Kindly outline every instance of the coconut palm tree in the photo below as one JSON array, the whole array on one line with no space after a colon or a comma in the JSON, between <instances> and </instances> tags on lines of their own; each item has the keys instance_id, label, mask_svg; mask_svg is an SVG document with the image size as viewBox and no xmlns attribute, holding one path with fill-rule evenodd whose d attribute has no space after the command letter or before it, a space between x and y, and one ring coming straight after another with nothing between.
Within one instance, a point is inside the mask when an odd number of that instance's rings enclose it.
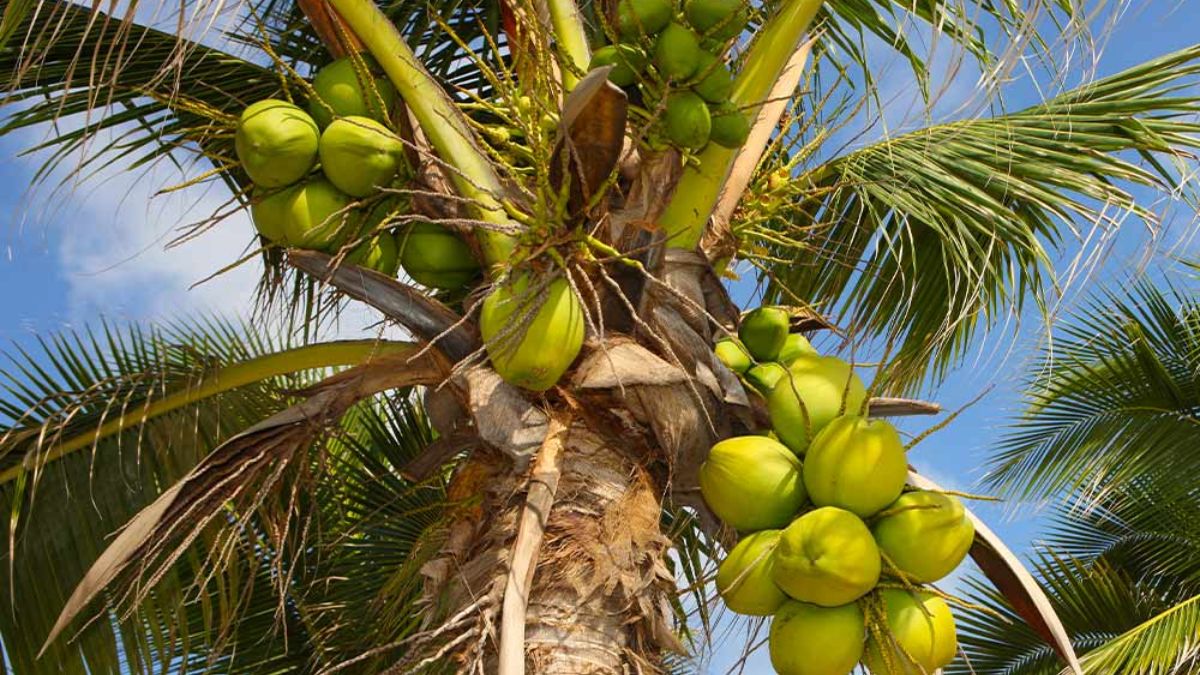
<instances>
[{"instance_id":1,"label":"coconut palm tree","mask_svg":"<svg viewBox=\"0 0 1200 675\"><path fill-rule=\"evenodd\" d=\"M1200 665L1196 649L1200 619L1200 498L1196 486L1197 361L1200 351L1200 306L1191 285L1157 287L1144 280L1121 292L1099 292L1056 332L1055 341L1029 379L1026 409L993 454L987 482L1004 494L1039 501L1069 496L1060 503L1035 568L1050 590L1050 599L1073 637L1086 673L1193 673ZM1057 661L1029 632L980 610L964 613L964 647L976 672L1059 673ZM982 606L1012 618L1011 610L993 593L979 586L974 593ZM971 672L964 665L951 672Z\"/></svg>"},{"instance_id":2,"label":"coconut palm tree","mask_svg":"<svg viewBox=\"0 0 1200 675\"><path fill-rule=\"evenodd\" d=\"M1062 92L1031 108L935 125L841 152L837 130L874 111L879 92L863 45L870 40L908 60L924 89L929 68L902 30L912 22L939 33L999 82L1023 53L1050 58L1055 44L1089 45L1088 17L1069 3L926 3L783 1L748 4L749 30L731 42L732 105L753 122L742 146L687 150L665 133L660 89L623 90L606 82L610 67L588 73L591 49L611 38L619 3L574 4L568 0L442 3L354 0L180 4L166 29L138 2L115 14L55 0L6 4L0 29L0 71L9 111L4 134L57 122L39 178L55 189L99 173L173 161L191 173L174 191L221 183L231 194L226 208L183 229L180 240L199 237L235 211L260 202L234 146L239 114L255 100L317 98L310 75L336 58L349 58L361 86L375 66L400 95L387 120L404 149L405 183L350 205L359 210L389 199L383 228L419 219L462 235L486 273L464 292L439 292L368 270L347 259L367 235L344 236L330 252L285 248L261 237L229 261L264 260L259 313L252 323L195 322L154 329L100 327L43 338L36 351L13 350L6 368L0 487L8 520L0 643L16 672L219 671L605 673L680 670L711 633L710 562L734 541L698 496L697 471L714 441L763 426L763 404L711 353L714 339L735 329L739 316L721 276L739 273L760 285L765 303L790 305L797 330L840 328L857 345L886 353L873 388L873 416L936 412L936 406L901 398L937 382L976 335L1031 300L1044 306L1057 281L1051 260L1071 247L1077 222L1116 227L1114 208L1153 222L1132 186L1182 195L1198 100L1181 89L1200 69L1200 46ZM525 391L499 375L497 344L525 339L558 283L585 320L588 337L575 364L545 392ZM1075 657L1003 545L983 533L975 548L1004 592L1019 599L1068 663ZM319 329L348 302L366 303L413 338L321 342ZM481 341L478 300L524 280L529 308ZM552 353L568 340L562 327L541 333ZM1038 34L1036 17L1048 19L1056 33ZM284 338L264 337L262 326L278 324ZM219 18L227 32L196 34Z\"/></svg>"}]
</instances>

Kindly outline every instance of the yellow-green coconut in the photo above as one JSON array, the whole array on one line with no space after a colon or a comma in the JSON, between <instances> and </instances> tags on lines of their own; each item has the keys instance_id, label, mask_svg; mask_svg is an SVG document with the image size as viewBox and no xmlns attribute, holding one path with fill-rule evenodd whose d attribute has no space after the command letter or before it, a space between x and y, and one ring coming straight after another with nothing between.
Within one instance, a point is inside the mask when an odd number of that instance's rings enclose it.
<instances>
[{"instance_id":1,"label":"yellow-green coconut","mask_svg":"<svg viewBox=\"0 0 1200 675\"><path fill-rule=\"evenodd\" d=\"M745 29L748 19L747 7L749 3L745 0L687 0L685 7L685 15L690 25L710 39L724 41L737 35Z\"/></svg>"},{"instance_id":2,"label":"yellow-green coconut","mask_svg":"<svg viewBox=\"0 0 1200 675\"><path fill-rule=\"evenodd\" d=\"M772 666L778 675L849 675L862 657L865 637L864 615L855 603L832 607L825 607L798 601L787 601L774 616L769 633L769 650Z\"/></svg>"},{"instance_id":3,"label":"yellow-green coconut","mask_svg":"<svg viewBox=\"0 0 1200 675\"><path fill-rule=\"evenodd\" d=\"M775 361L787 339L789 327L789 315L785 310L775 307L759 307L747 313L741 320L739 326L739 337L755 360L760 362Z\"/></svg>"},{"instance_id":4,"label":"yellow-green coconut","mask_svg":"<svg viewBox=\"0 0 1200 675\"><path fill-rule=\"evenodd\" d=\"M315 95L308 103L309 112L322 129L328 126L336 116L352 116L367 117L380 122L385 121L397 98L396 90L387 78L370 72L376 66L369 60L356 66L352 58L346 57L334 61L319 69L312 83Z\"/></svg>"},{"instance_id":5,"label":"yellow-green coconut","mask_svg":"<svg viewBox=\"0 0 1200 675\"><path fill-rule=\"evenodd\" d=\"M733 80L731 72L722 59L708 52L702 52L700 63L696 72L697 81L692 86L692 90L707 102L718 104L729 100L733 86Z\"/></svg>"},{"instance_id":6,"label":"yellow-green coconut","mask_svg":"<svg viewBox=\"0 0 1200 675\"><path fill-rule=\"evenodd\" d=\"M480 329L488 355L495 370L508 383L533 391L543 391L553 386L574 361L582 346L585 334L583 307L571 287L563 277L557 277L545 285L525 274L521 274L494 289L483 301L480 315Z\"/></svg>"},{"instance_id":7,"label":"yellow-green coconut","mask_svg":"<svg viewBox=\"0 0 1200 675\"><path fill-rule=\"evenodd\" d=\"M975 529L961 502L955 496L929 491L912 491L903 494L884 510L885 515L876 520L872 528L878 546L887 559L912 580L921 583L933 583L949 575L966 557L974 540Z\"/></svg>"},{"instance_id":8,"label":"yellow-green coconut","mask_svg":"<svg viewBox=\"0 0 1200 675\"><path fill-rule=\"evenodd\" d=\"M835 506L850 511L863 518L873 515L896 500L906 483L908 470L904 446L895 427L883 420L871 420L855 415L844 415L833 420L817 434L808 449L804 461L805 484L813 503L819 506Z\"/></svg>"},{"instance_id":9,"label":"yellow-green coconut","mask_svg":"<svg viewBox=\"0 0 1200 675\"><path fill-rule=\"evenodd\" d=\"M806 355L811 355L816 356L818 353L805 336L800 333L792 333L787 336L776 358L781 363L788 365L801 356Z\"/></svg>"},{"instance_id":10,"label":"yellow-green coconut","mask_svg":"<svg viewBox=\"0 0 1200 675\"><path fill-rule=\"evenodd\" d=\"M258 232L271 243L280 244L284 243L287 222L289 218L289 207L290 201L296 188L291 186L275 190L264 190L260 188L255 188L252 195L251 213L253 222Z\"/></svg>"},{"instance_id":11,"label":"yellow-green coconut","mask_svg":"<svg viewBox=\"0 0 1200 675\"><path fill-rule=\"evenodd\" d=\"M312 118L297 106L283 100L267 99L248 106L240 116L235 135L235 151L242 166L255 185L265 188L278 188L295 183L306 175L316 162L320 132Z\"/></svg>"},{"instance_id":12,"label":"yellow-green coconut","mask_svg":"<svg viewBox=\"0 0 1200 675\"><path fill-rule=\"evenodd\" d=\"M782 364L774 362L768 362L756 365L748 370L745 375L747 381L763 396L767 396L777 384L787 373L787 369Z\"/></svg>"},{"instance_id":13,"label":"yellow-green coconut","mask_svg":"<svg viewBox=\"0 0 1200 675\"><path fill-rule=\"evenodd\" d=\"M612 83L620 87L627 87L632 85L638 80L648 61L648 57L644 51L635 45L625 44L615 44L602 47L594 51L589 66L590 71L604 66L613 65L608 77Z\"/></svg>"},{"instance_id":14,"label":"yellow-green coconut","mask_svg":"<svg viewBox=\"0 0 1200 675\"><path fill-rule=\"evenodd\" d=\"M710 141L725 148L736 149L745 144L750 131L750 121L742 111L732 104L727 102L716 106L711 109L711 122Z\"/></svg>"},{"instance_id":15,"label":"yellow-green coconut","mask_svg":"<svg viewBox=\"0 0 1200 675\"><path fill-rule=\"evenodd\" d=\"M703 55L698 36L684 25L672 22L666 26L656 41L653 59L656 67L661 75L667 79L682 82L692 77L697 71Z\"/></svg>"},{"instance_id":16,"label":"yellow-green coconut","mask_svg":"<svg viewBox=\"0 0 1200 675\"><path fill-rule=\"evenodd\" d=\"M786 447L771 438L756 435L730 438L722 441L712 447L706 460L700 467L699 481L703 497L714 514L731 527L747 532L784 527L792 520L806 501L799 461Z\"/></svg>"},{"instance_id":17,"label":"yellow-green coconut","mask_svg":"<svg viewBox=\"0 0 1200 675\"><path fill-rule=\"evenodd\" d=\"M872 590L878 581L881 570L881 559L872 535L864 522L852 513L833 507L822 507L806 513L785 528L776 547L773 573L775 582L792 598L826 607L842 605L853 602Z\"/></svg>"},{"instance_id":18,"label":"yellow-green coconut","mask_svg":"<svg viewBox=\"0 0 1200 675\"><path fill-rule=\"evenodd\" d=\"M698 150L708 142L711 129L711 118L707 104L697 95L688 91L680 91L670 95L667 101L663 119L668 139L677 147Z\"/></svg>"},{"instance_id":19,"label":"yellow-green coconut","mask_svg":"<svg viewBox=\"0 0 1200 675\"><path fill-rule=\"evenodd\" d=\"M435 223L415 222L406 228L400 236L400 261L405 271L412 279L425 286L445 290L455 290L463 287L479 274L480 268L468 245L452 231Z\"/></svg>"},{"instance_id":20,"label":"yellow-green coconut","mask_svg":"<svg viewBox=\"0 0 1200 675\"><path fill-rule=\"evenodd\" d=\"M805 453L812 438L835 418L844 413L858 413L866 399L866 390L861 380L848 363L836 358L805 354L793 360L788 369L788 373L775 387L768 398L768 407L772 425L784 443L799 455Z\"/></svg>"},{"instance_id":21,"label":"yellow-green coconut","mask_svg":"<svg viewBox=\"0 0 1200 675\"><path fill-rule=\"evenodd\" d=\"M881 589L879 593L886 613L885 647L882 651L874 638L869 639L863 661L873 675L925 675L949 664L954 658L957 651L957 637L953 616L946 602L939 597L925 592L912 592L901 589Z\"/></svg>"},{"instance_id":22,"label":"yellow-green coconut","mask_svg":"<svg viewBox=\"0 0 1200 675\"><path fill-rule=\"evenodd\" d=\"M655 35L665 28L672 18L673 8L671 0L619 0L617 7L617 30L621 38L625 40L633 40L642 35Z\"/></svg>"},{"instance_id":23,"label":"yellow-green coconut","mask_svg":"<svg viewBox=\"0 0 1200 675\"><path fill-rule=\"evenodd\" d=\"M399 267L399 248L396 235L390 232L381 232L359 246L346 257L347 262L379 272L388 276L395 276Z\"/></svg>"},{"instance_id":24,"label":"yellow-green coconut","mask_svg":"<svg viewBox=\"0 0 1200 675\"><path fill-rule=\"evenodd\" d=\"M714 351L718 359L732 371L739 374L743 373L752 367L753 363L747 349L735 338L723 338L716 343Z\"/></svg>"},{"instance_id":25,"label":"yellow-green coconut","mask_svg":"<svg viewBox=\"0 0 1200 675\"><path fill-rule=\"evenodd\" d=\"M350 116L337 119L328 125L320 137L319 148L322 169L327 178L342 191L354 197L365 197L390 184L404 164L404 147L399 137L380 123L366 117Z\"/></svg>"},{"instance_id":26,"label":"yellow-green coconut","mask_svg":"<svg viewBox=\"0 0 1200 675\"><path fill-rule=\"evenodd\" d=\"M284 229L284 241L290 246L307 249L329 250L347 233L347 227L352 217L348 208L351 202L350 197L339 190L325 178L315 178L292 190L287 205Z\"/></svg>"},{"instance_id":27,"label":"yellow-green coconut","mask_svg":"<svg viewBox=\"0 0 1200 675\"><path fill-rule=\"evenodd\" d=\"M718 592L729 609L742 615L763 616L773 615L788 598L772 579L773 550L780 536L780 530L765 530L745 536L729 553L718 569L716 580Z\"/></svg>"}]
</instances>

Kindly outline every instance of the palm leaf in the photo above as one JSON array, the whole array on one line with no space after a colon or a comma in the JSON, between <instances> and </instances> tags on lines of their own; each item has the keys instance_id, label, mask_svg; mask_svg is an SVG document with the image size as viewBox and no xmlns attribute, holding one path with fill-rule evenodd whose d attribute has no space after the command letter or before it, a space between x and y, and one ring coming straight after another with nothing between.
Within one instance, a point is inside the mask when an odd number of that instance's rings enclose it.
<instances>
[{"instance_id":1,"label":"palm leaf","mask_svg":"<svg viewBox=\"0 0 1200 675\"><path fill-rule=\"evenodd\" d=\"M1087 673L1119 673L1131 675L1173 675L1191 672L1200 662L1200 594L1161 613L1133 629L1119 636L1087 655L1083 663Z\"/></svg>"},{"instance_id":2,"label":"palm leaf","mask_svg":"<svg viewBox=\"0 0 1200 675\"><path fill-rule=\"evenodd\" d=\"M751 212L742 231L745 255L758 259L770 281L767 301L795 302L795 297L823 304L861 337L896 336L898 353L890 384L899 391L917 386L927 372L936 380L958 361L976 333L1021 310L1028 296L1044 308L1057 281L1049 267L1053 254L1065 250L1081 220L1110 231L1121 222L1112 213L1122 211L1153 224L1155 216L1136 200L1128 185L1141 185L1176 191L1187 175L1182 163L1200 142L1194 135L1200 128L1187 116L1200 109L1200 99L1181 90L1200 70L1200 47L1193 47L1075 89L1040 105L1006 116L949 123L900 136L831 160L799 176L788 192L796 197L790 205L757 222Z\"/></svg>"}]
</instances>

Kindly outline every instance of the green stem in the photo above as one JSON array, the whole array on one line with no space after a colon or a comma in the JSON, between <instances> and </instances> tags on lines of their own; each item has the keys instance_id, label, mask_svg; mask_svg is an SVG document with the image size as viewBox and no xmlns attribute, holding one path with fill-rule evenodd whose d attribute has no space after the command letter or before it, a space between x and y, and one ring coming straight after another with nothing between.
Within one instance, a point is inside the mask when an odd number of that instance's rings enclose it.
<instances>
[{"instance_id":1,"label":"green stem","mask_svg":"<svg viewBox=\"0 0 1200 675\"><path fill-rule=\"evenodd\" d=\"M575 0L546 0L557 43L560 51L566 58L568 62L563 64L563 82L566 92L572 90L581 78L577 73L586 73L591 57L583 20Z\"/></svg>"},{"instance_id":2,"label":"green stem","mask_svg":"<svg viewBox=\"0 0 1200 675\"><path fill-rule=\"evenodd\" d=\"M153 418L216 395L277 376L312 369L359 365L372 359L416 349L416 344L401 342L385 342L377 340L358 340L333 342L300 347L262 356L226 367L204 375L200 380L157 400L128 411L92 430L74 436L52 446L44 452L29 455L24 462L0 472L0 485L8 482L37 465L56 460L67 454L90 446L104 438L144 423Z\"/></svg>"},{"instance_id":3,"label":"green stem","mask_svg":"<svg viewBox=\"0 0 1200 675\"><path fill-rule=\"evenodd\" d=\"M824 0L785 0L777 14L768 21L756 38L735 80L731 100L753 120L813 21ZM698 163L686 167L669 203L659 221L667 234L669 247L692 250L699 244L738 151L710 144L698 156Z\"/></svg>"},{"instance_id":4,"label":"green stem","mask_svg":"<svg viewBox=\"0 0 1200 675\"><path fill-rule=\"evenodd\" d=\"M514 225L498 199L504 194L503 184L493 165L476 143L468 122L439 84L424 68L394 25L372 0L328 0L331 5L385 71L442 160L455 169L451 177L459 194L475 203L480 219L486 222L506 227ZM515 242L510 235L479 227L478 236L486 262L493 265L505 262L511 255Z\"/></svg>"}]
</instances>

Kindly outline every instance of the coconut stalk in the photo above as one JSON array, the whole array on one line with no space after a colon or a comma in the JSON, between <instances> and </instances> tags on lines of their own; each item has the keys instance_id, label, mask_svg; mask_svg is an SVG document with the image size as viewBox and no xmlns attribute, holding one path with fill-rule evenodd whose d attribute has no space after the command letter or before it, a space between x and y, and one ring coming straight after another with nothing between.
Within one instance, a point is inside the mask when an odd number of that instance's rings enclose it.
<instances>
[{"instance_id":1,"label":"coconut stalk","mask_svg":"<svg viewBox=\"0 0 1200 675\"><path fill-rule=\"evenodd\" d=\"M477 144L466 118L417 58L394 25L372 0L328 0L330 4L380 65L405 102L438 155L451 168L450 177L459 195L473 202L480 220L496 226L497 230L481 227L477 228L477 236L486 262L493 266L505 263L512 253L515 242L512 236L503 231L520 227L507 214L501 200L506 191L494 166Z\"/></svg>"},{"instance_id":2,"label":"coconut stalk","mask_svg":"<svg viewBox=\"0 0 1200 675\"><path fill-rule=\"evenodd\" d=\"M734 82L731 101L752 119L756 117L792 58L822 5L824 0L786 0L776 15L767 22L756 38ZM668 247L691 250L698 246L737 156L741 150L724 148L710 142L699 155L697 163L686 167L665 210L658 221L666 233Z\"/></svg>"},{"instance_id":3,"label":"coconut stalk","mask_svg":"<svg viewBox=\"0 0 1200 675\"><path fill-rule=\"evenodd\" d=\"M89 447L104 438L142 424L149 420L213 396L274 377L306 370L357 365L386 356L413 350L411 343L382 342L375 339L326 343L296 348L262 356L216 370L164 397L129 410L121 410L119 415L96 428L52 444L44 451L29 454L22 463L0 472L0 485L13 480L24 472L78 450ZM8 442L19 441L19 434L1 440ZM36 435L41 429L32 429L30 435Z\"/></svg>"},{"instance_id":4,"label":"coconut stalk","mask_svg":"<svg viewBox=\"0 0 1200 675\"><path fill-rule=\"evenodd\" d=\"M588 67L591 55L583 20L577 4L574 0L545 0L562 63L562 75L564 88L568 93L576 86Z\"/></svg>"}]
</instances>

